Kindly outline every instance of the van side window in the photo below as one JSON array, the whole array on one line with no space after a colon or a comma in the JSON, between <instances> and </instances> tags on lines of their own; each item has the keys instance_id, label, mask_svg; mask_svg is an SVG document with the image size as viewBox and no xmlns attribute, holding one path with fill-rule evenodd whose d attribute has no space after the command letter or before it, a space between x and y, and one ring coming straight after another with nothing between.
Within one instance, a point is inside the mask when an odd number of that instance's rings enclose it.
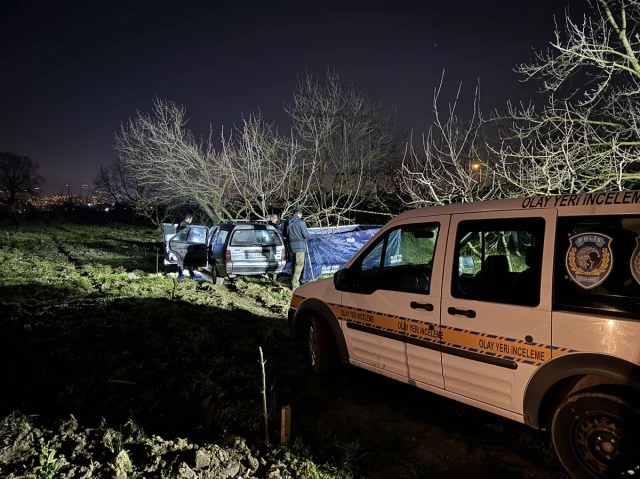
<instances>
[{"instance_id":1,"label":"van side window","mask_svg":"<svg viewBox=\"0 0 640 479\"><path fill-rule=\"evenodd\" d=\"M368 294L378 289L429 294L433 258L440 224L413 224L400 227L390 231L386 234L366 253L361 261L353 266L354 272L358 273L356 292Z\"/></svg>"},{"instance_id":2,"label":"van side window","mask_svg":"<svg viewBox=\"0 0 640 479\"><path fill-rule=\"evenodd\" d=\"M378 286L380 267L385 240L385 238L380 238L377 243L364 257L357 267L358 273L358 278L355 292L366 294L369 294L376 290Z\"/></svg>"},{"instance_id":3,"label":"van side window","mask_svg":"<svg viewBox=\"0 0 640 479\"><path fill-rule=\"evenodd\" d=\"M451 295L457 298L527 306L537 306L540 301L541 278L545 222L544 218L516 218L508 219L463 221L458 224Z\"/></svg>"},{"instance_id":4,"label":"van side window","mask_svg":"<svg viewBox=\"0 0 640 479\"><path fill-rule=\"evenodd\" d=\"M611 215L607 216L563 217L558 218L554 267L554 310L571 310L586 311L640 318L640 215L629 216Z\"/></svg>"},{"instance_id":5,"label":"van side window","mask_svg":"<svg viewBox=\"0 0 640 479\"><path fill-rule=\"evenodd\" d=\"M390 232L388 236L381 279L380 289L422 293L429 294L430 284L435 247L439 228L438 224L424 225L406 225Z\"/></svg>"}]
</instances>

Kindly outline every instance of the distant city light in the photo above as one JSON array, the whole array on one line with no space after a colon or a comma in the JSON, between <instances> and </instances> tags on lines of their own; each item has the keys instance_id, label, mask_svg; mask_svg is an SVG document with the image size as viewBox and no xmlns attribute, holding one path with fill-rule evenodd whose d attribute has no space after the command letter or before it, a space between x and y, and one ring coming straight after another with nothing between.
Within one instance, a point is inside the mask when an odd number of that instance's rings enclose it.
<instances>
[{"instance_id":1,"label":"distant city light","mask_svg":"<svg viewBox=\"0 0 640 479\"><path fill-rule=\"evenodd\" d=\"M51 196L33 197L27 200L30 205L37 208L47 209L54 207L64 207L68 206L77 207L95 207L101 205L110 205L110 201L105 196L97 195L93 195L89 197L85 197L74 195L55 195Z\"/></svg>"}]
</instances>

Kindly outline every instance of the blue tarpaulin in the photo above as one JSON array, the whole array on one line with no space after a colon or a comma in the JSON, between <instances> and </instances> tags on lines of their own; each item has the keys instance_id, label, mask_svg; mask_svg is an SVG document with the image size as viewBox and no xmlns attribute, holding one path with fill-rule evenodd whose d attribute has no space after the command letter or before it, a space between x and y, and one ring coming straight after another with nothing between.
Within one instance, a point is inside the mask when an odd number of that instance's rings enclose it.
<instances>
[{"instance_id":1,"label":"blue tarpaulin","mask_svg":"<svg viewBox=\"0 0 640 479\"><path fill-rule=\"evenodd\" d=\"M309 238L307 242L309 254L305 257L305 266L302 281L309 281L323 275L331 275L343 267L350 260L352 256L364 246L366 242L378 232L381 226L377 225L370 226L358 225L321 228L308 228ZM287 263L284 273L291 274L291 263Z\"/></svg>"}]
</instances>

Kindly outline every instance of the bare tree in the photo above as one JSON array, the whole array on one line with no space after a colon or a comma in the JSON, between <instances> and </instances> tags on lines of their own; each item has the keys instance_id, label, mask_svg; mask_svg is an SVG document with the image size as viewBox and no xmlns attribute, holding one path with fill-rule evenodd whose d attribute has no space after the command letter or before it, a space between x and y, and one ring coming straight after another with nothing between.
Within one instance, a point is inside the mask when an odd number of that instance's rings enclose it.
<instances>
[{"instance_id":1,"label":"bare tree","mask_svg":"<svg viewBox=\"0 0 640 479\"><path fill-rule=\"evenodd\" d=\"M637 185L640 180L640 66L638 58L640 47L640 0L600 0L591 2L592 14L575 22L567 10L563 30L556 25L555 38L547 52L538 53L534 60L516 68L526 80L541 81L542 91L549 94L547 105L538 109L531 105L509 105L507 114L499 119L509 127L502 131L501 144L493 149L500 159L496 172L513 193L519 195L567 193L602 190L622 190Z\"/></svg>"},{"instance_id":2,"label":"bare tree","mask_svg":"<svg viewBox=\"0 0 640 479\"><path fill-rule=\"evenodd\" d=\"M422 136L421 150L416 150L412 141L408 142L403 162L401 179L403 187L401 196L407 206L418 207L485 200L496 197L499 193L494 173L492 156L486 147L486 140L484 134L484 123L479 112L479 87L475 91L472 115L468 121L463 121L457 114L462 84L458 88L455 99L449 106L446 114L442 115L438 105L442 90L444 73L439 84L434 90L433 103L434 121L428 132Z\"/></svg>"},{"instance_id":3,"label":"bare tree","mask_svg":"<svg viewBox=\"0 0 640 479\"><path fill-rule=\"evenodd\" d=\"M395 109L383 102L374 100L352 84L343 85L337 72L327 71L325 82L321 83L310 75L299 81L291 103L286 109L292 120L294 134L302 149L297 173L308 219L319 224L334 224L351 221L353 212L370 203L380 189L377 184L388 179L377 176L383 164L390 161L397 150L398 132ZM307 175L312 175L309 188L305 190L307 183Z\"/></svg>"},{"instance_id":4,"label":"bare tree","mask_svg":"<svg viewBox=\"0 0 640 479\"><path fill-rule=\"evenodd\" d=\"M230 178L224 166L224 161L214 149L210 134L208 139L198 141L186 127L186 111L184 107L169 101L154 99L151 115L138 112L136 117L123 124L115 139L115 146L120 160L129 175L157 201L162 204L171 204L175 207L197 205L214 222L229 214L225 207L227 201L225 193Z\"/></svg>"},{"instance_id":5,"label":"bare tree","mask_svg":"<svg viewBox=\"0 0 640 479\"><path fill-rule=\"evenodd\" d=\"M234 210L238 216L255 216L263 218L277 207L284 216L300 206L308 194L314 173L314 164L306 160L301 154L301 149L295 138L280 136L273 123L264 122L261 113L250 115L248 119L244 119L241 127L236 127L227 139L223 134L223 145L221 154L230 178L230 183L227 189L230 202L237 204Z\"/></svg>"},{"instance_id":6,"label":"bare tree","mask_svg":"<svg viewBox=\"0 0 640 479\"><path fill-rule=\"evenodd\" d=\"M18 202L38 193L38 190L44 182L44 178L38 174L39 165L30 158L7 152L4 152L0 154L0 204L10 209L15 207Z\"/></svg>"},{"instance_id":7,"label":"bare tree","mask_svg":"<svg viewBox=\"0 0 640 479\"><path fill-rule=\"evenodd\" d=\"M127 171L126 167L118 157L110 166L100 166L94 178L94 188L114 203L126 203L137 215L147 218L156 226L160 226L169 216L173 208L173 204L150 189L139 183L135 177Z\"/></svg>"}]
</instances>

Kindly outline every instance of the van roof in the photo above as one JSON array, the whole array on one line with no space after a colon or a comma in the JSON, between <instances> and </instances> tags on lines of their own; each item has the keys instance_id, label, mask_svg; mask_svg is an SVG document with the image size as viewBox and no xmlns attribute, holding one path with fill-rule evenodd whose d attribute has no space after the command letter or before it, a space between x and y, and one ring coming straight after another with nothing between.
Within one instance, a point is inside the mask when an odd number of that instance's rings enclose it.
<instances>
[{"instance_id":1,"label":"van roof","mask_svg":"<svg viewBox=\"0 0 640 479\"><path fill-rule=\"evenodd\" d=\"M393 221L416 217L514 210L551 209L558 209L558 216L577 216L603 214L640 214L640 189L631 191L605 192L528 197L522 198L451 204L450 205L419 208L406 211L397 216Z\"/></svg>"}]
</instances>

